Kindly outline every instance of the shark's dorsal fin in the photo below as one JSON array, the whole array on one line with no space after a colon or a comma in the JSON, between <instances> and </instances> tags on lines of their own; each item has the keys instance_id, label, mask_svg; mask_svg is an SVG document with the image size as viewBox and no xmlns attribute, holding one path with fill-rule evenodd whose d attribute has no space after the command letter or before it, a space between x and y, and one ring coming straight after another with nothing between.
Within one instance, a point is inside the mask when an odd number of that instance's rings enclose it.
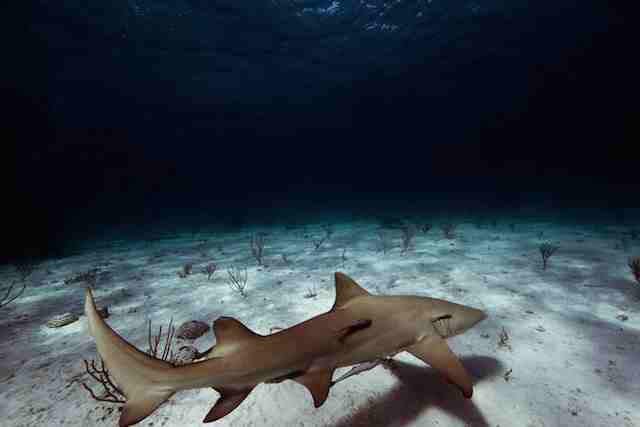
<instances>
[{"instance_id":1,"label":"shark's dorsal fin","mask_svg":"<svg viewBox=\"0 0 640 427\"><path fill-rule=\"evenodd\" d=\"M319 407L324 403L328 396L333 374L333 370L324 370L320 371L312 372L292 379L306 387L310 392L313 398L315 408Z\"/></svg>"},{"instance_id":2,"label":"shark's dorsal fin","mask_svg":"<svg viewBox=\"0 0 640 427\"><path fill-rule=\"evenodd\" d=\"M355 281L345 274L340 272L335 272L335 277L336 299L332 311L341 308L353 298L360 296L371 295L367 291L355 282Z\"/></svg>"}]
</instances>

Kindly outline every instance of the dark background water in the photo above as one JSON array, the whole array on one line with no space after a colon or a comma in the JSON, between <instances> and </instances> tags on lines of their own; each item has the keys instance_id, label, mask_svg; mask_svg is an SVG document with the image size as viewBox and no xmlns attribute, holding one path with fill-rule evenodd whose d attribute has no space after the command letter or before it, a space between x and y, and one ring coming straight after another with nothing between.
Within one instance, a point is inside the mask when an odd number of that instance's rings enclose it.
<instances>
[{"instance_id":1,"label":"dark background water","mask_svg":"<svg viewBox=\"0 0 640 427\"><path fill-rule=\"evenodd\" d=\"M5 8L2 73L4 180L7 190L2 208L6 233L2 248L2 257L56 253L94 227L120 223L137 224L184 215L242 223L249 214L304 205L309 209L355 209L366 205L369 212L442 200L442 210L454 206L516 207L541 194L558 209L593 206L620 211L638 205L639 162L630 136L638 116L637 67L634 61L638 38L633 30L631 2L581 1L462 1L344 2L312 1L247 2L202 0L89 2L72 0L57 2L14 2Z\"/></svg>"}]
</instances>

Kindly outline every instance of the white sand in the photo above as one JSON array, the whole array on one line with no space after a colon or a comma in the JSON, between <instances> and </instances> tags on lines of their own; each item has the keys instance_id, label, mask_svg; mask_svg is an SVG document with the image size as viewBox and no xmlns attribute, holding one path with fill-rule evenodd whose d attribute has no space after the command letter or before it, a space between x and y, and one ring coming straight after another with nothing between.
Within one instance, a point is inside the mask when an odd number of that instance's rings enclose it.
<instances>
[{"instance_id":1,"label":"white sand","mask_svg":"<svg viewBox=\"0 0 640 427\"><path fill-rule=\"evenodd\" d=\"M313 224L294 230L277 227L233 232L203 232L148 242L104 241L101 249L38 264L22 297L0 310L0 426L5 427L42 426L117 426L118 405L94 402L78 384L84 381L98 389L85 372L81 360L96 358L95 345L87 333L84 319L55 330L45 327L47 319L64 312L82 313L84 283L64 284L64 279L97 266L101 271L94 291L98 306L110 305L109 325L140 348L147 349L147 320L157 326L197 319L209 322L222 315L235 317L262 335L275 326L286 327L328 310L334 302L333 271L344 271L374 294L415 294L442 298L487 310L489 318L463 335L448 341L475 379L474 399L467 400L423 363L404 353L393 370L380 366L335 385L323 407L314 410L308 391L293 381L259 386L236 410L213 426L532 426L640 426L640 286L634 283L626 263L628 256L640 253L640 242L634 240L627 251L615 247L622 227L581 228L534 222L478 228L470 223L460 224L455 240L445 240L437 226L426 234L418 233L411 251L400 253L400 231L393 230L394 248L385 255L378 250L375 222L335 223L333 236L316 252L311 238L323 235L322 227ZM180 392L139 425L144 426L198 426L218 396L212 389ZM248 266L248 298L243 298L228 285L226 269L232 266ZM265 267L258 267L249 250L250 232L266 231ZM561 247L543 272L538 247L542 229L545 238ZM11 265L0 269L0 282L5 286L18 277ZM210 282L200 270L211 260L220 268ZM194 262L194 274L182 280L177 273L185 262ZM212 331L195 342L202 351L215 342ZM509 338L506 346L498 346L498 336L504 326ZM317 290L316 298L304 298L309 287ZM281 255L285 253L292 263L286 265ZM347 260L340 259L345 247Z\"/></svg>"}]
</instances>

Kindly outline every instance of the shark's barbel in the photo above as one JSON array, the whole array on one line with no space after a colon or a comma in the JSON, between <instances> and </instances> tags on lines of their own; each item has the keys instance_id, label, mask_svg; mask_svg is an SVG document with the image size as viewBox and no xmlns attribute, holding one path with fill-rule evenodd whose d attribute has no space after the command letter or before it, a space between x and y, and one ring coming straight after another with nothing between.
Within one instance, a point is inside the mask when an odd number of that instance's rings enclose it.
<instances>
[{"instance_id":1,"label":"shark's barbel","mask_svg":"<svg viewBox=\"0 0 640 427\"><path fill-rule=\"evenodd\" d=\"M85 308L90 333L95 339L98 352L116 383L127 398L119 420L119 427L130 426L144 419L179 390L212 387L221 395L205 418L204 423L220 419L235 409L259 383L276 383L290 379L302 384L310 391L316 408L322 405L328 396L334 370L341 367L363 364L363 372L375 362L405 350L427 363L460 389L465 397L470 398L472 394L472 380L458 359L450 350L444 339L463 332L487 317L481 310L438 299L418 296L378 296L370 294L344 273L335 272L336 300L331 310L288 328L266 336L254 333L237 320L229 317L218 318L214 323L216 343L207 353L206 358L188 365L176 366L142 352L118 335L99 315L90 289L86 289Z\"/></svg>"}]
</instances>

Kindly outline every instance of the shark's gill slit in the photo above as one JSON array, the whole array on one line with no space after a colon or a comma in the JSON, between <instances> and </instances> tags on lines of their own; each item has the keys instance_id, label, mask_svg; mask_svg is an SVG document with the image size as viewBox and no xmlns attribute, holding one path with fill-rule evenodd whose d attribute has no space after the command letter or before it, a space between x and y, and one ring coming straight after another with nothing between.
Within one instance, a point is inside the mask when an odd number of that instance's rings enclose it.
<instances>
[{"instance_id":1,"label":"shark's gill slit","mask_svg":"<svg viewBox=\"0 0 640 427\"><path fill-rule=\"evenodd\" d=\"M451 327L450 321L452 317L451 313L434 318L432 321L433 326L436 331L441 337L445 338L453 335L453 331Z\"/></svg>"}]
</instances>

